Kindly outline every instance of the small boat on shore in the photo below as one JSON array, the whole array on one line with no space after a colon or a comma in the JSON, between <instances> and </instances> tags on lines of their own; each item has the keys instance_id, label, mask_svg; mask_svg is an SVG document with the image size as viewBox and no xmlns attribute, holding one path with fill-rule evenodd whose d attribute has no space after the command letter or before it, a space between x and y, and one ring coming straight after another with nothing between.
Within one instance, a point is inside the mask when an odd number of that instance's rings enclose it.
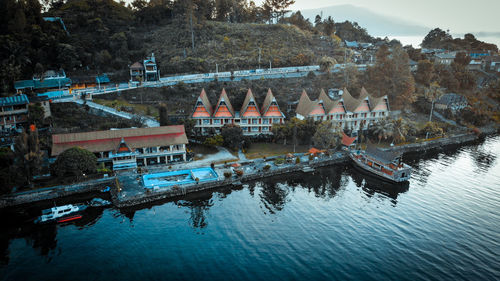
<instances>
[{"instance_id":1,"label":"small boat on shore","mask_svg":"<svg viewBox=\"0 0 500 281\"><path fill-rule=\"evenodd\" d=\"M401 183L406 182L410 179L411 173L411 167L408 165L402 162L402 153L391 151L382 151L369 144L367 147L366 151L360 150L351 150L349 155L353 162L355 167L359 168L364 171L368 172L372 175L384 180L395 183Z\"/></svg>"},{"instance_id":2,"label":"small boat on shore","mask_svg":"<svg viewBox=\"0 0 500 281\"><path fill-rule=\"evenodd\" d=\"M89 203L88 205L91 207L103 207L108 206L112 204L110 201L99 198L93 198Z\"/></svg>"},{"instance_id":3,"label":"small boat on shore","mask_svg":"<svg viewBox=\"0 0 500 281\"><path fill-rule=\"evenodd\" d=\"M58 206L48 209L42 210L42 215L38 217L34 222L39 224L41 223L58 222L65 222L72 221L83 217L79 214L74 214L84 210L88 207L82 204L67 204L69 205Z\"/></svg>"}]
</instances>

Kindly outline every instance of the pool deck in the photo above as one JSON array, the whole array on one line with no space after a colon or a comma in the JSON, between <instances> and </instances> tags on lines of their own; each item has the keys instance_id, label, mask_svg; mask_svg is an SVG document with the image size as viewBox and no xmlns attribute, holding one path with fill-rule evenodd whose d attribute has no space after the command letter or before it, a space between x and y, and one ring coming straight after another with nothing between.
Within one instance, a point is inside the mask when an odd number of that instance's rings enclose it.
<instances>
[{"instance_id":1,"label":"pool deck","mask_svg":"<svg viewBox=\"0 0 500 281\"><path fill-rule=\"evenodd\" d=\"M142 180L142 175L132 171L120 172L117 176L117 185L111 190L113 204L117 207L130 207L136 205L144 204L159 200L183 196L189 193L212 189L224 186L233 185L240 185L244 182L294 172L314 172L314 168L329 165L346 162L348 158L347 152L337 152L329 156L325 156L309 161L308 157L300 154L301 161L298 165L293 161L279 165L274 165L274 157L265 160L260 159L238 162L242 165L238 169L243 170L244 174L238 177L233 171L231 177L226 178L223 173L234 169L229 165L216 165L214 169L218 176L216 180L197 183L189 183L176 186L169 186L152 189L144 186ZM166 172L169 171L168 167L154 169L154 173ZM267 165L271 166L267 171L263 168ZM172 166L172 171L176 168ZM177 166L181 168L182 164Z\"/></svg>"}]
</instances>

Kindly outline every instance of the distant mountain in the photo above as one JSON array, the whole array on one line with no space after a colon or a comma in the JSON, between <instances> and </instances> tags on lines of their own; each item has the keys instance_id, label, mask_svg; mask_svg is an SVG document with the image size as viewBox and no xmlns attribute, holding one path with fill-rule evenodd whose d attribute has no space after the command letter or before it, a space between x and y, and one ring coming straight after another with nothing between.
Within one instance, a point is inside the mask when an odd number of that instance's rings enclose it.
<instances>
[{"instance_id":1,"label":"distant mountain","mask_svg":"<svg viewBox=\"0 0 500 281\"><path fill-rule=\"evenodd\" d=\"M301 10L302 15L306 18L309 18L311 22L314 22L315 16L322 13L324 19L331 15L335 22L342 22L346 20L353 22L357 22L361 27L366 28L369 34L376 37L395 36L404 36L425 35L432 29L400 18L382 15L365 8L363 8L351 5L337 5L320 8Z\"/></svg>"}]
</instances>

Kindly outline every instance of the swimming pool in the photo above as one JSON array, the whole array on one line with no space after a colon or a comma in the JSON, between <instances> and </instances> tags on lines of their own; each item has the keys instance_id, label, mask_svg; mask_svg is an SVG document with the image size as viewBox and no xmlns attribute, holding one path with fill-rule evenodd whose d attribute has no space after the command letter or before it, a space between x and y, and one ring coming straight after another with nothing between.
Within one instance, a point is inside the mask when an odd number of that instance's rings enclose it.
<instances>
[{"instance_id":1,"label":"swimming pool","mask_svg":"<svg viewBox=\"0 0 500 281\"><path fill-rule=\"evenodd\" d=\"M212 181L217 179L218 177L217 173L211 167L207 167L192 169L166 172L150 174L143 176L143 181L145 188L163 187L177 185L181 185L191 183L195 183L197 177L199 180L199 182Z\"/></svg>"}]
</instances>

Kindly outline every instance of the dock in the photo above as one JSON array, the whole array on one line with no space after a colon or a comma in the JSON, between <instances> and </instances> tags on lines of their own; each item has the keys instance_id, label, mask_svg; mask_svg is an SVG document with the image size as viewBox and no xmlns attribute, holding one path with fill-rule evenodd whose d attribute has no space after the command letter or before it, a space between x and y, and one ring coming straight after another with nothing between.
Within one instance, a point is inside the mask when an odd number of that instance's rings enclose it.
<instances>
[{"instance_id":1,"label":"dock","mask_svg":"<svg viewBox=\"0 0 500 281\"><path fill-rule=\"evenodd\" d=\"M344 163L349 159L346 152L337 152L335 154L306 162L297 164L293 163L288 163L277 166L272 164L270 169L263 168L269 163L249 161L243 164L239 169L243 170L243 175L239 176L232 172L230 177L225 177L223 173L229 171L233 168L227 165L216 165L214 168L218 175L217 179L211 181L170 186L147 189L142 182L142 175L136 173L130 172L121 173L116 176L116 183L111 192L112 203L118 208L129 207L136 205L145 204L159 200L183 196L190 193L209 190L225 186L240 186L245 182L291 173L302 172L306 173L314 171L318 167L328 166L335 164ZM266 162L272 162L272 158Z\"/></svg>"}]
</instances>

